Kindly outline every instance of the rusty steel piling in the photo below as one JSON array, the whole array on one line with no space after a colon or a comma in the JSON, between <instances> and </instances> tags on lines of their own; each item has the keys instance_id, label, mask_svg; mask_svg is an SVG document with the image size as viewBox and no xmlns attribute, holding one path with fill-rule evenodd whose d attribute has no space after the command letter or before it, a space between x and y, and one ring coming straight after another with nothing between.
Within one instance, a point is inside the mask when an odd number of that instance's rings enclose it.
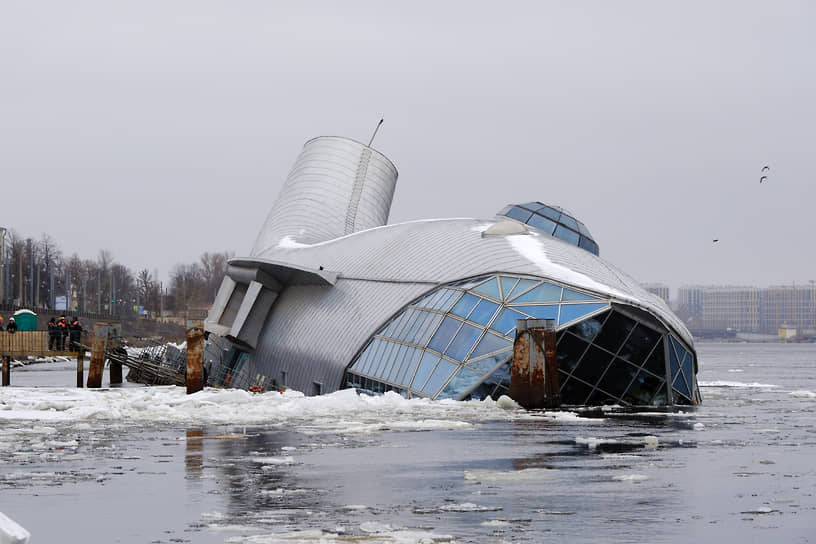
<instances>
[{"instance_id":1,"label":"rusty steel piling","mask_svg":"<svg viewBox=\"0 0 816 544\"><path fill-rule=\"evenodd\" d=\"M203 390L202 370L204 339L204 332L200 321L189 321L186 335L187 341L186 372L186 379L187 395Z\"/></svg>"},{"instance_id":2,"label":"rusty steel piling","mask_svg":"<svg viewBox=\"0 0 816 544\"><path fill-rule=\"evenodd\" d=\"M77 359L76 380L77 388L82 388L84 385L84 360L85 352L83 348L79 346L77 354Z\"/></svg>"},{"instance_id":3,"label":"rusty steel piling","mask_svg":"<svg viewBox=\"0 0 816 544\"><path fill-rule=\"evenodd\" d=\"M100 388L102 384L103 370L104 372L105 352L109 328L106 324L100 323L96 323L94 329L94 335L93 339L87 384L87 388Z\"/></svg>"},{"instance_id":4,"label":"rusty steel piling","mask_svg":"<svg viewBox=\"0 0 816 544\"><path fill-rule=\"evenodd\" d=\"M516 334L514 343L509 396L526 409L555 408L560 407L559 379L558 375L555 327L554 320L530 320L517 320Z\"/></svg>"},{"instance_id":5,"label":"rusty steel piling","mask_svg":"<svg viewBox=\"0 0 816 544\"><path fill-rule=\"evenodd\" d=\"M10 356L2 356L2 386L10 386Z\"/></svg>"}]
</instances>

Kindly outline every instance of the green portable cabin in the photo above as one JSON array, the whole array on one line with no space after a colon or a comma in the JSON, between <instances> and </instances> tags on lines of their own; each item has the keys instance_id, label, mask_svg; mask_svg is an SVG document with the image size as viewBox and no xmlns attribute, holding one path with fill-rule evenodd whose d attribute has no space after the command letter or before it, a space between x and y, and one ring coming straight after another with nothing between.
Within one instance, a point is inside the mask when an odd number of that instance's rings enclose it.
<instances>
[{"instance_id":1,"label":"green portable cabin","mask_svg":"<svg viewBox=\"0 0 816 544\"><path fill-rule=\"evenodd\" d=\"M13 315L18 331L33 331L37 330L37 326L38 316L33 311L25 309L16 311Z\"/></svg>"}]
</instances>

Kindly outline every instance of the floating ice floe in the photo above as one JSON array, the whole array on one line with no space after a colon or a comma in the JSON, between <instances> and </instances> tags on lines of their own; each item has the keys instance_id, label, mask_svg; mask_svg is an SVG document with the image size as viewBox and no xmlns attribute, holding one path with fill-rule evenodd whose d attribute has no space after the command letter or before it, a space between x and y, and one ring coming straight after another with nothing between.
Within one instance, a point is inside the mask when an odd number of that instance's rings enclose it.
<instances>
[{"instance_id":1,"label":"floating ice floe","mask_svg":"<svg viewBox=\"0 0 816 544\"><path fill-rule=\"evenodd\" d=\"M790 396L796 398L816 398L816 393L808 390L797 390L789 393Z\"/></svg>"},{"instance_id":2,"label":"floating ice floe","mask_svg":"<svg viewBox=\"0 0 816 544\"><path fill-rule=\"evenodd\" d=\"M0 513L0 544L26 544L29 542L30 534L27 530L10 518L1 512Z\"/></svg>"},{"instance_id":3,"label":"floating ice floe","mask_svg":"<svg viewBox=\"0 0 816 544\"><path fill-rule=\"evenodd\" d=\"M627 474L625 475L617 475L613 477L613 480L618 481L628 481L636 483L642 482L650 479L649 475L639 474Z\"/></svg>"},{"instance_id":4,"label":"floating ice floe","mask_svg":"<svg viewBox=\"0 0 816 544\"><path fill-rule=\"evenodd\" d=\"M698 382L701 387L717 387L746 388L775 388L779 386L773 384L755 383L748 383L724 380L716 380L712 381L702 381Z\"/></svg>"}]
</instances>

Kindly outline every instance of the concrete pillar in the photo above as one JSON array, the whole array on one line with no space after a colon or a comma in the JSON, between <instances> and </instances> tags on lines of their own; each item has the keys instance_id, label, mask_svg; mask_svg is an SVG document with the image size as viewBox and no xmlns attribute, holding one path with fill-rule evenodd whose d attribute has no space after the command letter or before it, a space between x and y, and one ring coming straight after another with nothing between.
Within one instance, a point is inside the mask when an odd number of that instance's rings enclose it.
<instances>
[{"instance_id":1,"label":"concrete pillar","mask_svg":"<svg viewBox=\"0 0 816 544\"><path fill-rule=\"evenodd\" d=\"M203 362L204 334L202 325L200 321L189 321L187 332L187 354L186 358L187 364L186 377L187 395L203 390L202 370Z\"/></svg>"},{"instance_id":2,"label":"concrete pillar","mask_svg":"<svg viewBox=\"0 0 816 544\"><path fill-rule=\"evenodd\" d=\"M560 392L557 361L555 325L553 320L518 320L517 324L512 363L509 396L523 407L527 409L556 408L560 406Z\"/></svg>"}]
</instances>

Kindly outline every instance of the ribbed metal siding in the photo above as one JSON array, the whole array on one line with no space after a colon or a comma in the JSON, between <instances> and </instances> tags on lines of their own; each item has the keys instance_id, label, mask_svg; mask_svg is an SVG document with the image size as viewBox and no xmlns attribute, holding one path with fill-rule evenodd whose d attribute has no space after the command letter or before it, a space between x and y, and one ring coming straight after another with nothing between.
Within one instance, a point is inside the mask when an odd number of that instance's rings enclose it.
<instances>
[{"instance_id":1,"label":"ribbed metal siding","mask_svg":"<svg viewBox=\"0 0 816 544\"><path fill-rule=\"evenodd\" d=\"M286 236L297 242L310 244L340 237L350 233L386 224L397 179L397 169L384 155L355 141L338 137L319 137L305 144L263 226L251 253L253 257L276 246Z\"/></svg>"},{"instance_id":2,"label":"ribbed metal siding","mask_svg":"<svg viewBox=\"0 0 816 544\"><path fill-rule=\"evenodd\" d=\"M692 346L694 341L685 326L668 308L662 300L643 289L637 281L599 257L565 242L544 234L533 233L526 235L481 237L481 231L493 221L469 219L452 219L409 222L365 231L310 247L289 249L275 248L261 253L258 257L293 263L312 268L323 267L340 273L341 278L364 278L383 281L446 283L462 278L493 272L509 272L555 279L649 311ZM547 261L563 268L564 273L544 274L538 264L516 249L511 238L532 237Z\"/></svg>"},{"instance_id":3,"label":"ribbed metal siding","mask_svg":"<svg viewBox=\"0 0 816 544\"><path fill-rule=\"evenodd\" d=\"M259 338L258 347L249 357L247 362L250 377L259 373L281 382L281 370L287 373L286 385L309 394L313 391L313 382L322 382L324 394L338 389L346 366L360 347L388 319L400 308L433 287L421 284L401 284L340 280L334 287L308 286L293 286L285 289L276 302Z\"/></svg>"}]
</instances>

